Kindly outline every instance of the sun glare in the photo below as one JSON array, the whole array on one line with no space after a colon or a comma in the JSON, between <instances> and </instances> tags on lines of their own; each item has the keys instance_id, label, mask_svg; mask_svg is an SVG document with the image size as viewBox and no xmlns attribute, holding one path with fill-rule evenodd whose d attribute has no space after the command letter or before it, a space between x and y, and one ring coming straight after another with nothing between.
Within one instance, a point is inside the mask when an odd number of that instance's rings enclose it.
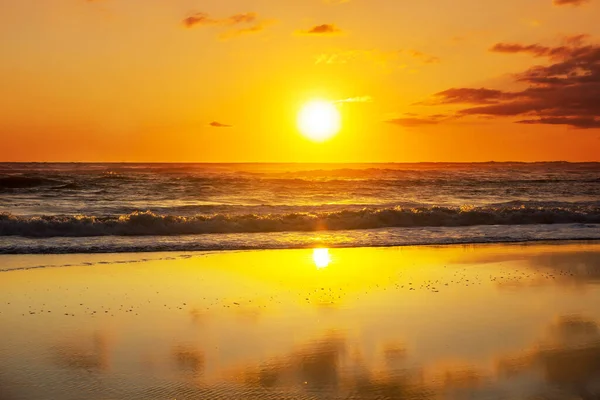
<instances>
[{"instance_id":1,"label":"sun glare","mask_svg":"<svg viewBox=\"0 0 600 400\"><path fill-rule=\"evenodd\" d=\"M336 134L340 130L341 122L341 117L339 111L334 103L321 100L315 100L304 105L298 116L298 127L302 134L313 141L320 142L327 140Z\"/></svg>"}]
</instances>

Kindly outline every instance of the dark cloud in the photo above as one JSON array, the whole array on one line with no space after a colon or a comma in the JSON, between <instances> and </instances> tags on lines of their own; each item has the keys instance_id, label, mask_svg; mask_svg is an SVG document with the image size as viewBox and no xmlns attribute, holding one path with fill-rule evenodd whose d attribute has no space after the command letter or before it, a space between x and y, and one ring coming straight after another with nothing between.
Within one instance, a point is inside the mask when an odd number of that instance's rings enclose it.
<instances>
[{"instance_id":1,"label":"dark cloud","mask_svg":"<svg viewBox=\"0 0 600 400\"><path fill-rule=\"evenodd\" d=\"M452 88L435 94L433 99L420 103L424 105L456 104L462 103L467 104L490 104L511 96L510 94L497 90L482 88Z\"/></svg>"},{"instance_id":2,"label":"dark cloud","mask_svg":"<svg viewBox=\"0 0 600 400\"><path fill-rule=\"evenodd\" d=\"M549 59L549 64L535 66L513 76L515 83L526 84L526 88L519 91L506 91L484 88L453 88L435 94L433 98L420 104L432 105L462 104L471 106L458 111L455 117L468 116L501 117L522 117L517 123L530 124L563 125L585 129L600 127L600 61L600 44L585 44L588 35L578 35L565 38L563 45L553 47L537 44L499 43L491 47L492 51L502 53L524 53Z\"/></svg>"},{"instance_id":3,"label":"dark cloud","mask_svg":"<svg viewBox=\"0 0 600 400\"><path fill-rule=\"evenodd\" d=\"M513 43L497 43L489 50L493 52L506 53L529 53L537 57L550 56L552 51L562 51L564 48L552 48L544 46L537 44L529 45L525 45Z\"/></svg>"},{"instance_id":4,"label":"dark cloud","mask_svg":"<svg viewBox=\"0 0 600 400\"><path fill-rule=\"evenodd\" d=\"M323 25L318 25L311 28L307 30L298 31L299 34L306 35L327 35L338 34L342 32L340 28L333 24L321 24Z\"/></svg>"},{"instance_id":5,"label":"dark cloud","mask_svg":"<svg viewBox=\"0 0 600 400\"><path fill-rule=\"evenodd\" d=\"M198 25L214 25L216 21L209 16L208 14L204 13L197 13L188 17L183 20L183 24L187 27L192 27Z\"/></svg>"},{"instance_id":6,"label":"dark cloud","mask_svg":"<svg viewBox=\"0 0 600 400\"><path fill-rule=\"evenodd\" d=\"M220 19L211 18L209 14L201 12L198 12L184 19L183 24L189 28L196 26L216 26L214 25L230 26L240 24L257 22L258 14L252 12L235 14L229 17Z\"/></svg>"},{"instance_id":7,"label":"dark cloud","mask_svg":"<svg viewBox=\"0 0 600 400\"><path fill-rule=\"evenodd\" d=\"M581 128L600 128L600 119L588 118L557 117L552 117L546 118L533 119L517 121L518 123L525 124L538 124L561 125L569 125Z\"/></svg>"},{"instance_id":8,"label":"dark cloud","mask_svg":"<svg viewBox=\"0 0 600 400\"><path fill-rule=\"evenodd\" d=\"M209 125L213 127L220 128L228 128L233 126L214 121L209 124Z\"/></svg>"},{"instance_id":9,"label":"dark cloud","mask_svg":"<svg viewBox=\"0 0 600 400\"><path fill-rule=\"evenodd\" d=\"M588 0L553 0L554 5L559 6L567 5L576 6L580 6L590 1Z\"/></svg>"}]
</instances>

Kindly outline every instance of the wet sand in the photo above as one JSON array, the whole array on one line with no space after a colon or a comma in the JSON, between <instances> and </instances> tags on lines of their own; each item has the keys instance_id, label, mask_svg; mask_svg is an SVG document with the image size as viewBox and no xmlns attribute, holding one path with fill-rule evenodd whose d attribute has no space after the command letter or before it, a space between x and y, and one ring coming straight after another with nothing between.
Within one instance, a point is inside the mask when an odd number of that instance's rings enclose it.
<instances>
[{"instance_id":1,"label":"wet sand","mask_svg":"<svg viewBox=\"0 0 600 400\"><path fill-rule=\"evenodd\" d=\"M299 250L172 254L133 254L30 256L0 256L0 400L35 399L430 399L597 399L600 389L600 243L555 243L551 244Z\"/></svg>"}]
</instances>

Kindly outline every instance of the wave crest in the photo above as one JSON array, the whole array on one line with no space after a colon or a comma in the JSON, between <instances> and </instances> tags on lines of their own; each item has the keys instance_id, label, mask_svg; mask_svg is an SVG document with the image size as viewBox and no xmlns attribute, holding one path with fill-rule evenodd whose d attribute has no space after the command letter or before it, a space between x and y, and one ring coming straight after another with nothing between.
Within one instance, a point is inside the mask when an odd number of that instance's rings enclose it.
<instances>
[{"instance_id":1,"label":"wave crest","mask_svg":"<svg viewBox=\"0 0 600 400\"><path fill-rule=\"evenodd\" d=\"M125 236L175 235L233 233L312 231L370 229L397 227L449 227L487 225L515 225L571 223L600 223L600 207L592 206L554 207L521 206L483 207L437 207L405 208L397 207L376 209L368 208L330 212L271 214L223 214L184 216L162 215L147 211L115 216L90 216L86 215L68 216L43 216L31 217L17 216L7 213L0 214L0 236L49 237Z\"/></svg>"}]
</instances>

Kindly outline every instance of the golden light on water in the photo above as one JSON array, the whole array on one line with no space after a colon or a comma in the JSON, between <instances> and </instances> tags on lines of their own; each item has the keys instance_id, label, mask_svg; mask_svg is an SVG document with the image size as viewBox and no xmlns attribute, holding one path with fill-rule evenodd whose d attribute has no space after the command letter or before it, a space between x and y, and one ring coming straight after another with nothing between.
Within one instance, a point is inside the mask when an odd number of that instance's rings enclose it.
<instances>
[{"instance_id":1,"label":"golden light on water","mask_svg":"<svg viewBox=\"0 0 600 400\"><path fill-rule=\"evenodd\" d=\"M328 267L331 261L331 258L329 253L329 249L325 248L317 248L313 250L313 259L315 264L318 269L322 269Z\"/></svg>"},{"instance_id":2,"label":"golden light on water","mask_svg":"<svg viewBox=\"0 0 600 400\"><path fill-rule=\"evenodd\" d=\"M312 140L318 142L324 141L332 137L339 132L341 125L341 116L337 107L332 102L321 100L314 100L304 105L298 116L298 128L303 135Z\"/></svg>"}]
</instances>

